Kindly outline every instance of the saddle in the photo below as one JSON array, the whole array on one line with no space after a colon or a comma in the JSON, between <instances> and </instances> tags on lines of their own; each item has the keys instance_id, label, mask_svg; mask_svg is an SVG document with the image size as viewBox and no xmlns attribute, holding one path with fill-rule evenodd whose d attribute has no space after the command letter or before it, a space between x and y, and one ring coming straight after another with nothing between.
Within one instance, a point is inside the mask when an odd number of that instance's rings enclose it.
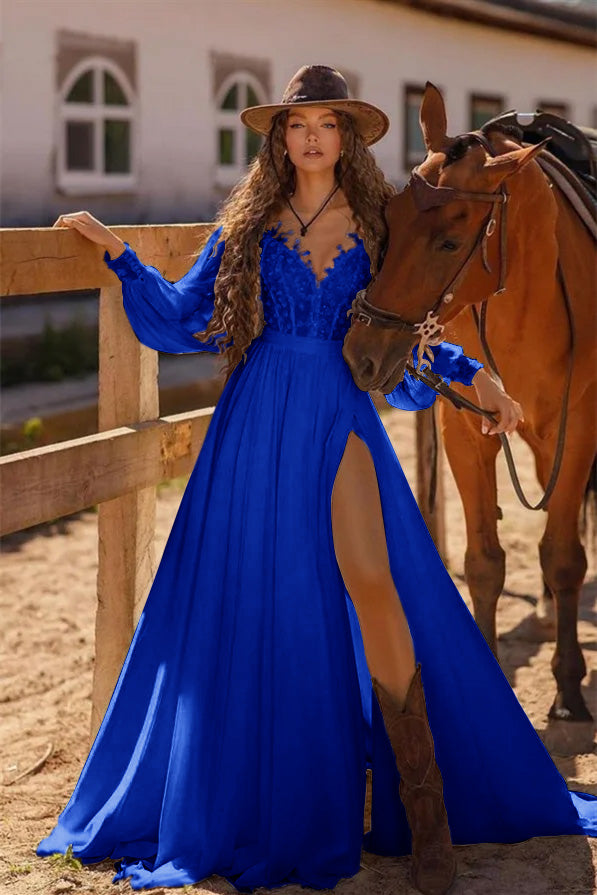
<instances>
[{"instance_id":1,"label":"saddle","mask_svg":"<svg viewBox=\"0 0 597 895\"><path fill-rule=\"evenodd\" d=\"M520 113L513 109L497 116L484 123L482 129L486 133L492 125L512 127L520 132L522 141L525 145L536 144L550 136L549 148L542 151L536 160L551 179L555 180L593 236L597 241L597 129L584 126L577 126L559 116L539 110L534 113Z\"/></svg>"}]
</instances>

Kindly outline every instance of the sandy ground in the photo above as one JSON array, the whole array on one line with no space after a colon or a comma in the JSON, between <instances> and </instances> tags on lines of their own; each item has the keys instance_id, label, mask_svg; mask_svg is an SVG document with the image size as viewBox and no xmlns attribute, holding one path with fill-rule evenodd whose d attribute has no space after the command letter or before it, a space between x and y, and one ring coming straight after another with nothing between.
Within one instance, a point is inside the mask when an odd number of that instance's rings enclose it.
<instances>
[{"instance_id":1,"label":"sandy ground","mask_svg":"<svg viewBox=\"0 0 597 895\"><path fill-rule=\"evenodd\" d=\"M70 796L88 751L97 557L96 513L89 511L60 522L3 539L0 566L3 692L0 696L0 761L2 806L0 812L0 893L19 895L60 895L71 891L84 895L132 891L127 880L112 885L113 861L81 869L35 856L36 845L49 831ZM506 587L500 603L498 620L502 666L538 733L543 732L554 689L549 665L554 643L529 641L526 633L540 587L537 547L545 514L524 510L516 499L500 457L500 501L504 514L499 533L508 558ZM459 876L450 895L552 895L584 895L596 891L594 869L597 865L597 839L574 836L536 839L513 845L487 844L457 848ZM385 858L362 852L362 868L355 877L340 882L334 891L346 895L385 895L415 892L408 882L409 858ZM588 670L583 692L597 718L597 638L595 609L597 567L594 555L589 555L590 568L583 594L579 632ZM450 572L467 602L468 594L463 578L464 530L460 500L446 463L447 524ZM382 416L410 482L414 488L414 414L390 410ZM554 759L570 788L597 793L597 751L591 754ZM178 481L159 490L156 548L161 553L185 486ZM528 495L536 502L538 494L527 449L517 437L513 439ZM50 740L55 750L39 772L9 786L7 782L42 756ZM215 876L186 889L199 893L236 891L227 881ZM284 895L301 895L310 890L288 885Z\"/></svg>"}]
</instances>

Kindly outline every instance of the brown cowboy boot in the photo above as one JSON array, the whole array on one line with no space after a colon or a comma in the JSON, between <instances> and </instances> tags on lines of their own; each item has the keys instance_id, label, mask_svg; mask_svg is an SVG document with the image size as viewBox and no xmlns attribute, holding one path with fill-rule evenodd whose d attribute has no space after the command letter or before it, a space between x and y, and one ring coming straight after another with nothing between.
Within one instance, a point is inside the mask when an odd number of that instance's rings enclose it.
<instances>
[{"instance_id":1,"label":"brown cowboy boot","mask_svg":"<svg viewBox=\"0 0 597 895\"><path fill-rule=\"evenodd\" d=\"M435 759L433 738L429 725L419 663L411 680L407 694L404 709L400 710L393 696L376 678L372 678L373 688L382 712L386 730L391 743L400 777L399 793L406 811L412 838L412 878L415 886L426 895L445 895L456 877L456 864L443 796L443 781Z\"/></svg>"}]
</instances>

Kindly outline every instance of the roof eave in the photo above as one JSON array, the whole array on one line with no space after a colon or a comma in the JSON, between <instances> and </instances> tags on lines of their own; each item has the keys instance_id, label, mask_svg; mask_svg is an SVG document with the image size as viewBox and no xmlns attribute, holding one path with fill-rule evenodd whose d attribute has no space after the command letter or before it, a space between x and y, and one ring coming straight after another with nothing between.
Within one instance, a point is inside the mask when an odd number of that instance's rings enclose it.
<instances>
[{"instance_id":1,"label":"roof eave","mask_svg":"<svg viewBox=\"0 0 597 895\"><path fill-rule=\"evenodd\" d=\"M508 7L479 2L479 0L381 0L379 1L404 6L444 17L457 18L506 30L523 33L559 41L593 48L597 47L597 33L590 25L582 26L567 23L563 21Z\"/></svg>"}]
</instances>

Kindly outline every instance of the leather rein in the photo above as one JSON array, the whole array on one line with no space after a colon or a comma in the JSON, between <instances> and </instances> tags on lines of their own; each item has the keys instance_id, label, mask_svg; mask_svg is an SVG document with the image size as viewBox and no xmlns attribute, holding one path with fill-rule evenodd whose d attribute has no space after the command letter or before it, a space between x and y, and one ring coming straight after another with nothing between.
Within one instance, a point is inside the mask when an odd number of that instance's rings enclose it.
<instances>
[{"instance_id":1,"label":"leather rein","mask_svg":"<svg viewBox=\"0 0 597 895\"><path fill-rule=\"evenodd\" d=\"M448 399L459 410L463 408L485 417L495 424L499 420L489 411L480 407L451 388L431 369L423 370L423 365L434 359L430 346L441 343L444 326L439 320L442 306L451 302L479 246L485 271L491 273L487 252L487 241L496 230L498 209L501 205L498 285L493 295L501 294L506 290L507 260L507 206L509 195L505 183L501 184L498 193L471 192L448 187L435 187L414 167L406 188L411 188L416 208L421 211L456 200L478 201L490 203L491 209L482 223L472 248L457 272L428 311L424 320L414 324L404 320L399 314L372 305L367 298L367 292L373 281L357 293L347 314L362 323L409 333L419 338L416 369L407 361L406 368L410 375L426 384L438 394ZM545 507L554 489L561 466L564 448L568 403L574 359L575 335L570 299L559 257L557 271L565 303L571 338L566 382L562 402L556 447L552 469L543 496L536 505L530 504L522 489L507 436L502 432L497 433L503 446L509 472L516 494L523 505L530 510L539 510ZM487 298L481 301L481 315L473 304L471 309L483 349L492 371L501 383L501 377L487 341L486 330ZM479 130L459 136L480 143L490 155L495 157L496 153L485 135ZM429 503L432 511L435 498L436 480L433 475ZM435 442L437 437L434 427Z\"/></svg>"}]
</instances>

